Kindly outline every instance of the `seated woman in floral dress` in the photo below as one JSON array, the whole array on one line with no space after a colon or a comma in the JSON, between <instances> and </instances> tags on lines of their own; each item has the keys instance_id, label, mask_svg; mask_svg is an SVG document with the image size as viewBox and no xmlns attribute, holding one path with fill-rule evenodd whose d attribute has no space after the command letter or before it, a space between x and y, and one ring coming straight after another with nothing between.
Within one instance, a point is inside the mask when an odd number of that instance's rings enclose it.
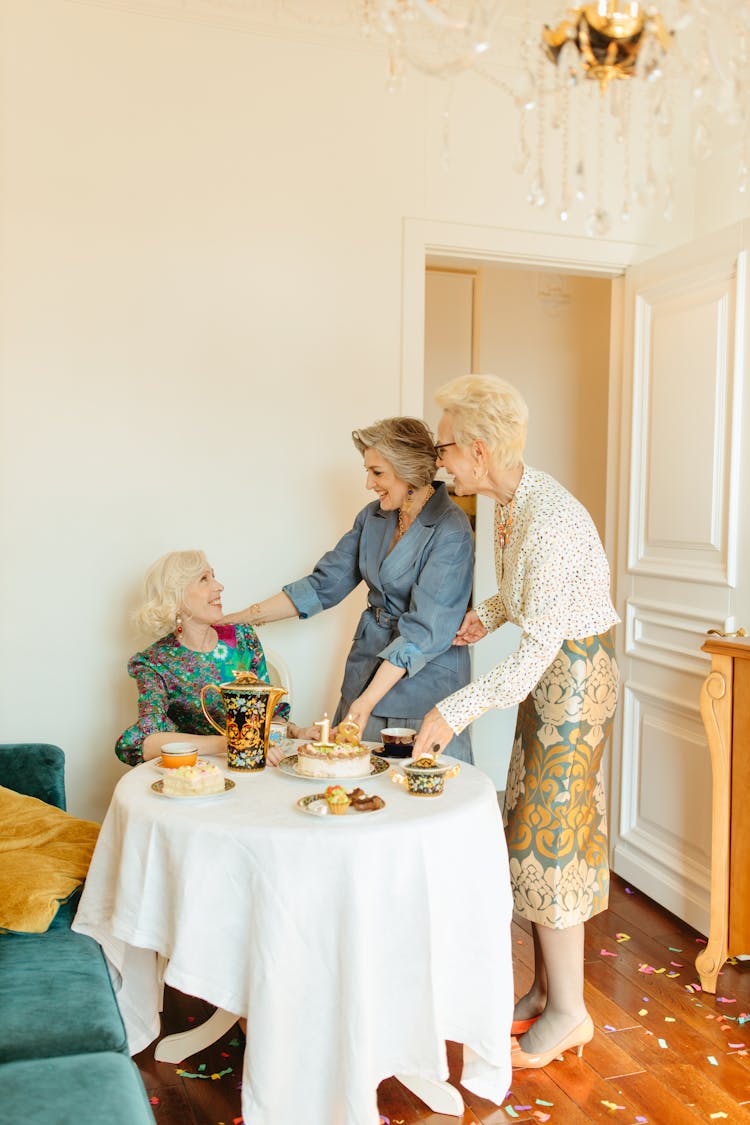
<instances>
[{"instance_id":1,"label":"seated woman in floral dress","mask_svg":"<svg viewBox=\"0 0 750 1125\"><path fill-rule=\"evenodd\" d=\"M189 739L203 756L226 752L226 740L212 729L202 712L200 697L203 685L231 681L238 667L252 670L260 679L268 682L268 673L261 643L251 625L221 625L223 613L221 598L223 588L202 550L169 552L152 565L145 577L145 601L135 618L142 631L158 638L148 647L132 656L127 669L138 685L138 720L124 731L116 745L116 755L129 766L158 757L165 742ZM205 704L219 725L224 722L223 708L216 693L209 693ZM275 708L274 719L288 721L290 704L283 700ZM310 733L290 724L289 737L310 737Z\"/></svg>"}]
</instances>

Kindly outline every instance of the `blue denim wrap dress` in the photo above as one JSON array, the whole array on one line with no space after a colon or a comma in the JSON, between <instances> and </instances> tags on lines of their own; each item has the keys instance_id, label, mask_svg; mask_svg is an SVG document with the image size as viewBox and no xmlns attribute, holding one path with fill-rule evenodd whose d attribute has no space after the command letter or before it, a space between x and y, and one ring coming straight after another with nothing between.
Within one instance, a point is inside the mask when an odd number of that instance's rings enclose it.
<instances>
[{"instance_id":1,"label":"blue denim wrap dress","mask_svg":"<svg viewBox=\"0 0 750 1125\"><path fill-rule=\"evenodd\" d=\"M467 517L451 499L443 482L435 481L435 492L406 532L389 553L396 526L397 512L383 511L375 500L358 513L352 529L318 562L311 574L283 587L303 619L339 603L364 580L368 588L368 605L361 615L347 660L335 721L344 716L352 702L364 691L383 659L405 669L405 674L376 705L363 737L377 739L382 728L389 725L412 726L418 729L426 713L440 700L467 684L470 678L469 648L452 646L452 641L470 603L474 564L474 540ZM465 761L472 761L469 730L453 738L444 751Z\"/></svg>"}]
</instances>

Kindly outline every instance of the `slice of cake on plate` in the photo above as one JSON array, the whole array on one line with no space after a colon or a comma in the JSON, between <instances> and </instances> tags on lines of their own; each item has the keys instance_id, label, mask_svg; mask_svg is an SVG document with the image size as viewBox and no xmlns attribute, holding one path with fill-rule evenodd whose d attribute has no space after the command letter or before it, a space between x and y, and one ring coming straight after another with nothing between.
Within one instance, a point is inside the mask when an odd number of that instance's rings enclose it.
<instances>
[{"instance_id":1,"label":"slice of cake on plate","mask_svg":"<svg viewBox=\"0 0 750 1125\"><path fill-rule=\"evenodd\" d=\"M215 764L200 760L195 765L166 770L164 774L162 792L168 796L204 796L223 792L225 788L225 778L223 773Z\"/></svg>"}]
</instances>

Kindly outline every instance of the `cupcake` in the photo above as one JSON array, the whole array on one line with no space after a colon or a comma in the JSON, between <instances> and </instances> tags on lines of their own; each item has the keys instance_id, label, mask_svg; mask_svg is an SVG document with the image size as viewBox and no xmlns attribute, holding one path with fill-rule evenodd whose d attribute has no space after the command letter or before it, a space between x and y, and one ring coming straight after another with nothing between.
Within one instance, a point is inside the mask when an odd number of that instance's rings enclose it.
<instances>
[{"instance_id":1,"label":"cupcake","mask_svg":"<svg viewBox=\"0 0 750 1125\"><path fill-rule=\"evenodd\" d=\"M346 790L341 785L330 786L326 789L325 796L330 813L337 815L344 815L351 802Z\"/></svg>"}]
</instances>

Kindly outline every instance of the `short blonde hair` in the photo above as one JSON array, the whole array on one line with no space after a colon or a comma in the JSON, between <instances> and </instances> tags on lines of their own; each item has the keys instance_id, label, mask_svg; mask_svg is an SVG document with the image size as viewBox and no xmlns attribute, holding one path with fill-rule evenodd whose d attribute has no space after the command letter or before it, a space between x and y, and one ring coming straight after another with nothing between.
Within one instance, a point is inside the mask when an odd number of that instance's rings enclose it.
<instances>
[{"instance_id":1,"label":"short blonde hair","mask_svg":"<svg viewBox=\"0 0 750 1125\"><path fill-rule=\"evenodd\" d=\"M528 430L528 408L520 392L512 385L497 375L471 375L457 377L439 389L435 396L436 402L452 419L456 444L467 447L475 440L483 440L499 469L511 469L521 463Z\"/></svg>"},{"instance_id":2,"label":"short blonde hair","mask_svg":"<svg viewBox=\"0 0 750 1125\"><path fill-rule=\"evenodd\" d=\"M170 551L151 565L144 578L145 595L143 604L133 616L134 623L144 633L156 638L164 636L175 628L177 616L183 603L184 593L187 586L198 579L210 566L205 553L199 550Z\"/></svg>"},{"instance_id":3,"label":"short blonde hair","mask_svg":"<svg viewBox=\"0 0 750 1125\"><path fill-rule=\"evenodd\" d=\"M407 484L417 488L430 484L436 472L436 456L433 435L424 422L418 419L407 417L396 417L378 421L369 427L352 431L352 440L362 456L369 448L374 448L391 463L397 476Z\"/></svg>"}]
</instances>

